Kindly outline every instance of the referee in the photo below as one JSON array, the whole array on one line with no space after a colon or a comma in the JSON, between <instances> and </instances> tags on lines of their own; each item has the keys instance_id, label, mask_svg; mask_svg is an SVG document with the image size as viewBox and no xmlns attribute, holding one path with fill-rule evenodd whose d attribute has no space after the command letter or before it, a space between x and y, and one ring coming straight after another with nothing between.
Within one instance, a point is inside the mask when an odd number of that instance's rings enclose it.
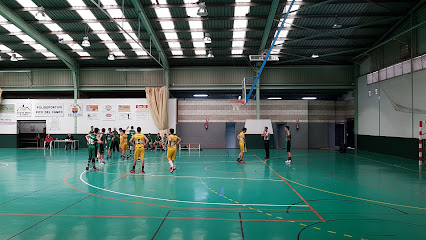
<instances>
[{"instance_id":1,"label":"referee","mask_svg":"<svg viewBox=\"0 0 426 240\"><path fill-rule=\"evenodd\" d=\"M270 133L268 131L268 127L265 127L263 133L261 134L263 138L264 142L264 145L266 154L265 159L269 159L269 152L270 144L269 146L270 137Z\"/></svg>"}]
</instances>

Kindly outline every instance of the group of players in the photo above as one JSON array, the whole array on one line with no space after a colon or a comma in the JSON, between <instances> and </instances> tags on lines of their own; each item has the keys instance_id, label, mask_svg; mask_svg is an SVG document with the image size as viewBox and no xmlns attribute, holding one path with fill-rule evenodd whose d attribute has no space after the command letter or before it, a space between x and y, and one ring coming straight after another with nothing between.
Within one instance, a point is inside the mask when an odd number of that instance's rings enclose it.
<instances>
[{"instance_id":1,"label":"group of players","mask_svg":"<svg viewBox=\"0 0 426 240\"><path fill-rule=\"evenodd\" d=\"M129 126L125 129L120 128L118 133L115 127L113 132L109 127L107 133L105 133L105 128L99 129L92 126L90 132L85 136L88 144L89 159L86 167L86 171L89 171L90 162L92 162L92 169L97 170L95 163L97 158L100 163L105 163L105 149L107 149L107 159L112 157L113 152L116 148L120 151L122 160L124 160L126 155L129 160L129 153L128 151L129 143L131 144L129 150L131 156L134 151L134 157L133 168L129 173L135 173L135 167L138 160L140 160L142 164L142 173L145 173L144 168L144 158L145 148L154 150L158 147L162 150L167 150L167 158L170 165L170 173L177 169L174 165L174 161L176 157L177 146L181 140L178 136L174 135L174 129L170 129L170 133L168 137L165 133L163 137L159 134L157 136L145 135L141 133L141 129L139 126L135 131L132 125L129 131Z\"/></svg>"}]
</instances>

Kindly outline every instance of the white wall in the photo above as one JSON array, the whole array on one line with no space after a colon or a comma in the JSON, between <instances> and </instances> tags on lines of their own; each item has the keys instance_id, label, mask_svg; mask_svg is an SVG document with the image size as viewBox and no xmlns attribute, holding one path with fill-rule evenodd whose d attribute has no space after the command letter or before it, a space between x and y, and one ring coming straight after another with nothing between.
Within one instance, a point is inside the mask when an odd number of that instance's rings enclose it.
<instances>
[{"instance_id":1,"label":"white wall","mask_svg":"<svg viewBox=\"0 0 426 240\"><path fill-rule=\"evenodd\" d=\"M152 117L151 112L148 115L148 120L135 120L136 105L148 105L147 99L79 99L77 103L81 106L82 110L83 116L77 117L77 132L75 132L75 117L70 117L71 110L69 106L74 103L74 99L4 99L1 104L15 104L15 113L12 117L14 121L23 120L46 120L47 133L63 134L68 132L82 134L86 134L92 125L101 128L115 127L120 128L120 127L124 128L128 126L141 127L143 132L148 133L148 132L155 133L159 132ZM99 120L89 120L87 117L86 104L95 105L99 105L100 115L102 112L101 106L105 104L113 104L117 106L119 104L128 104L131 106L132 120L119 120L117 115L115 121L106 121L101 119L101 115ZM43 103L50 104L54 103L63 104L64 108L64 117L35 117L35 104ZM169 99L168 113L169 117L169 128L176 128L177 112L177 99ZM31 104L32 109L32 113L31 117L16 117L16 109L23 104ZM0 124L0 134L17 134L17 125L8 125ZM59 126L55 129L52 129L55 125Z\"/></svg>"}]
</instances>

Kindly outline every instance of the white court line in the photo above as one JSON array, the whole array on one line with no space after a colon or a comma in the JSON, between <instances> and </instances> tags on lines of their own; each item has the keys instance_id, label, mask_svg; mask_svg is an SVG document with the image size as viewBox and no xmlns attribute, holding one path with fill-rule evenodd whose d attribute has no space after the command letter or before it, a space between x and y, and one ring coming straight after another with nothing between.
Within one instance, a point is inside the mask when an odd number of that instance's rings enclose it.
<instances>
[{"instance_id":1,"label":"white court line","mask_svg":"<svg viewBox=\"0 0 426 240\"><path fill-rule=\"evenodd\" d=\"M209 177L191 176L182 176L164 175L159 175L141 174L131 174L130 176L136 175L137 176L157 177L161 177L180 178L200 178L205 179L203 178L210 179L215 179L234 180L240 180L259 181L273 181L282 182L282 180L280 179L274 179L256 178L244 178L220 177Z\"/></svg>"},{"instance_id":2,"label":"white court line","mask_svg":"<svg viewBox=\"0 0 426 240\"><path fill-rule=\"evenodd\" d=\"M83 171L80 176L80 180L87 185L94 188L105 191L117 194L134 197L147 199L163 201L172 202L184 203L193 204L217 205L237 206L241 206L241 204L220 203L199 202L191 201L183 201L179 200L167 199L158 198L135 195L124 193L114 191L92 185L83 180L82 176L87 171ZM295 207L309 207L306 205L284 205L264 204L248 204L244 203L244 205L257 206L281 207L290 207L288 206Z\"/></svg>"},{"instance_id":3,"label":"white court line","mask_svg":"<svg viewBox=\"0 0 426 240\"><path fill-rule=\"evenodd\" d=\"M2 166L0 166L0 168L2 168L9 166L8 165L8 163L6 163L0 162L0 164L6 164Z\"/></svg>"}]
</instances>

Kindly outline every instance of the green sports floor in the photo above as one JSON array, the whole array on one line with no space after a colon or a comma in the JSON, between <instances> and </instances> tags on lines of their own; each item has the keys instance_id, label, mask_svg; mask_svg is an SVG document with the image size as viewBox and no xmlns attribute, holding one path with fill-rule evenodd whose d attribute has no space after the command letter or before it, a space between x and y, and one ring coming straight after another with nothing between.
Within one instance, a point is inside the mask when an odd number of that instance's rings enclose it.
<instances>
[{"instance_id":1,"label":"green sports floor","mask_svg":"<svg viewBox=\"0 0 426 240\"><path fill-rule=\"evenodd\" d=\"M139 168L136 174L127 174L131 167L131 161L118 159L118 154L97 172L84 172L88 152L84 149L76 151L24 149L0 149L0 239L235 239L297 239L306 240L329 239L376 239L380 240L401 239L426 239L426 176L416 161L359 151L351 151L346 154L331 150L293 150L293 165L285 165L286 153L282 150L271 150L271 160L263 161L264 150L249 150L245 157L246 165L235 162L238 150L179 151L176 161L177 170L171 175L165 153L161 151L146 153L146 174L142 175Z\"/></svg>"}]
</instances>

